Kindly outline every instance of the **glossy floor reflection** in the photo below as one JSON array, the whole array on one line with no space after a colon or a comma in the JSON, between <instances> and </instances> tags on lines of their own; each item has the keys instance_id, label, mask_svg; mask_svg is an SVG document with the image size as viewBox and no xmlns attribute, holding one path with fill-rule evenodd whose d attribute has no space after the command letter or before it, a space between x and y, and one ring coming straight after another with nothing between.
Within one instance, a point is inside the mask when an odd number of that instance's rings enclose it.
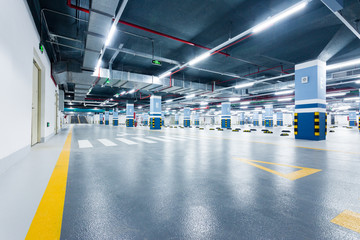
<instances>
[{"instance_id":1,"label":"glossy floor reflection","mask_svg":"<svg viewBox=\"0 0 360 240\"><path fill-rule=\"evenodd\" d=\"M263 134L260 127L256 132L248 133L227 131L222 132L196 129L173 129L167 128L160 131L149 131L146 127L132 128L92 125L74 126L62 228L61 239L355 239L360 237L359 233L334 224L331 220L346 209L360 213L360 151L358 147L360 135L356 130L339 129L324 142L295 141L291 134L287 137L279 137L281 130L286 128L274 128L272 135ZM257 162L261 166L283 174L288 174L298 170L283 165L297 166L322 170L295 180L290 180L242 161L237 158L280 164L274 165ZM78 142L85 140L90 144L82 145Z\"/></svg>"}]
</instances>

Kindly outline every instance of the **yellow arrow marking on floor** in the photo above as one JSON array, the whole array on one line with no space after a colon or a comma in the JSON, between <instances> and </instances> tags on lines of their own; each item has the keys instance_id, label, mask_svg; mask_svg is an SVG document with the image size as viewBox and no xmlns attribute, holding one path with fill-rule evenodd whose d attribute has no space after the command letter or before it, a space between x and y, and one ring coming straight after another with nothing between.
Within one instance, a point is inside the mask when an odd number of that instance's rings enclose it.
<instances>
[{"instance_id":1,"label":"yellow arrow marking on floor","mask_svg":"<svg viewBox=\"0 0 360 240\"><path fill-rule=\"evenodd\" d=\"M360 214L358 213L353 212L349 210L345 210L333 219L330 221L333 223L343 227L354 231L360 233Z\"/></svg>"},{"instance_id":2,"label":"yellow arrow marking on floor","mask_svg":"<svg viewBox=\"0 0 360 240\"><path fill-rule=\"evenodd\" d=\"M301 167L277 163L260 161L255 160L251 160L239 158L235 158L238 160L243 162L261 169L277 175L285 178L290 180L294 180L302 178L320 171L322 171L321 169L317 169ZM267 168L255 163L260 163L274 165L299 169L301 170L286 174Z\"/></svg>"},{"instance_id":3,"label":"yellow arrow marking on floor","mask_svg":"<svg viewBox=\"0 0 360 240\"><path fill-rule=\"evenodd\" d=\"M66 140L48 184L44 193L32 222L26 237L27 240L38 239L60 239L62 221L67 179L69 162L71 144L72 132L71 128Z\"/></svg>"}]
</instances>

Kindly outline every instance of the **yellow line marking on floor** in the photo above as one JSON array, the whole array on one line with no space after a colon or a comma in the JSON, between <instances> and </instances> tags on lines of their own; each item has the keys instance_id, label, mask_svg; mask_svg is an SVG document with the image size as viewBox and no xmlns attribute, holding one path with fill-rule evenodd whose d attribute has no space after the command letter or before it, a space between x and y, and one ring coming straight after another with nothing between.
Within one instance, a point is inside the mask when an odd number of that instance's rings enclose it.
<instances>
[{"instance_id":1,"label":"yellow line marking on floor","mask_svg":"<svg viewBox=\"0 0 360 240\"><path fill-rule=\"evenodd\" d=\"M343 227L354 231L360 233L360 214L358 213L353 212L349 210L345 210L333 219L330 221L333 223Z\"/></svg>"},{"instance_id":2,"label":"yellow line marking on floor","mask_svg":"<svg viewBox=\"0 0 360 240\"><path fill-rule=\"evenodd\" d=\"M266 171L277 175L290 180L295 180L308 176L317 172L322 171L321 169L306 168L304 167L295 166L284 164L269 162L260 161L256 160L251 160L240 158L234 158L236 159L243 162L261 169ZM260 163L274 165L299 169L301 170L286 174L267 168L258 164L255 162Z\"/></svg>"},{"instance_id":3,"label":"yellow line marking on floor","mask_svg":"<svg viewBox=\"0 0 360 240\"><path fill-rule=\"evenodd\" d=\"M50 239L60 239L62 221L65 197L69 162L72 134L72 128L71 128L68 135L55 167L45 191L39 205L30 227L26 237L27 240Z\"/></svg>"}]
</instances>

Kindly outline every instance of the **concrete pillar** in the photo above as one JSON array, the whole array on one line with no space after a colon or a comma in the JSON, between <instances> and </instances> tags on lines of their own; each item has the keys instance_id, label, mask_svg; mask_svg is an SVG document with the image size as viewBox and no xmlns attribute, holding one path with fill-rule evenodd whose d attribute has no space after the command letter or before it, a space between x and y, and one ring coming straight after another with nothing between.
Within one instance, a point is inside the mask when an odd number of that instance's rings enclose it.
<instances>
[{"instance_id":1,"label":"concrete pillar","mask_svg":"<svg viewBox=\"0 0 360 240\"><path fill-rule=\"evenodd\" d=\"M244 112L240 112L238 116L239 116L239 121L240 125L245 125L245 113Z\"/></svg>"},{"instance_id":2,"label":"concrete pillar","mask_svg":"<svg viewBox=\"0 0 360 240\"><path fill-rule=\"evenodd\" d=\"M113 111L113 126L118 126L118 110L116 107Z\"/></svg>"},{"instance_id":3,"label":"concrete pillar","mask_svg":"<svg viewBox=\"0 0 360 240\"><path fill-rule=\"evenodd\" d=\"M157 130L161 129L162 123L161 100L161 96L157 96L153 95L150 98L150 129L153 130Z\"/></svg>"},{"instance_id":4,"label":"concrete pillar","mask_svg":"<svg viewBox=\"0 0 360 240\"><path fill-rule=\"evenodd\" d=\"M195 126L199 126L200 125L200 121L199 114L198 112L195 112L194 119L194 124Z\"/></svg>"},{"instance_id":5,"label":"concrete pillar","mask_svg":"<svg viewBox=\"0 0 360 240\"><path fill-rule=\"evenodd\" d=\"M179 114L175 114L175 125L179 125Z\"/></svg>"},{"instance_id":6,"label":"concrete pillar","mask_svg":"<svg viewBox=\"0 0 360 240\"><path fill-rule=\"evenodd\" d=\"M314 60L312 61L306 62L295 66L295 105L294 128L295 139L320 140L326 140L327 126L326 101L326 63L320 60Z\"/></svg>"},{"instance_id":7,"label":"concrete pillar","mask_svg":"<svg viewBox=\"0 0 360 240\"><path fill-rule=\"evenodd\" d=\"M100 113L99 116L99 122L101 125L104 124L103 121L103 113Z\"/></svg>"},{"instance_id":8,"label":"concrete pillar","mask_svg":"<svg viewBox=\"0 0 360 240\"><path fill-rule=\"evenodd\" d=\"M190 119L191 113L190 108L184 108L184 127L190 127Z\"/></svg>"},{"instance_id":9,"label":"concrete pillar","mask_svg":"<svg viewBox=\"0 0 360 240\"><path fill-rule=\"evenodd\" d=\"M259 126L259 113L260 112L256 111L254 112L253 113L253 125L255 126Z\"/></svg>"},{"instance_id":10,"label":"concrete pillar","mask_svg":"<svg viewBox=\"0 0 360 240\"><path fill-rule=\"evenodd\" d=\"M224 129L231 128L231 106L230 102L223 102L221 106L221 128L226 128Z\"/></svg>"},{"instance_id":11,"label":"concrete pillar","mask_svg":"<svg viewBox=\"0 0 360 240\"><path fill-rule=\"evenodd\" d=\"M356 126L357 115L355 111L353 112L349 112L349 126Z\"/></svg>"},{"instance_id":12,"label":"concrete pillar","mask_svg":"<svg viewBox=\"0 0 360 240\"><path fill-rule=\"evenodd\" d=\"M277 112L276 117L277 115L277 126L283 126L284 125L283 122L283 113L281 112Z\"/></svg>"},{"instance_id":13,"label":"concrete pillar","mask_svg":"<svg viewBox=\"0 0 360 240\"><path fill-rule=\"evenodd\" d=\"M134 127L134 104L127 103L126 106L126 127Z\"/></svg>"},{"instance_id":14,"label":"concrete pillar","mask_svg":"<svg viewBox=\"0 0 360 240\"><path fill-rule=\"evenodd\" d=\"M271 105L266 105L265 108L265 113L264 117L265 123L265 127L273 127L273 106Z\"/></svg>"},{"instance_id":15,"label":"concrete pillar","mask_svg":"<svg viewBox=\"0 0 360 240\"><path fill-rule=\"evenodd\" d=\"M105 111L105 125L109 125L109 111Z\"/></svg>"},{"instance_id":16,"label":"concrete pillar","mask_svg":"<svg viewBox=\"0 0 360 240\"><path fill-rule=\"evenodd\" d=\"M142 121L143 126L148 126L148 119L149 117L147 113L143 113L142 118L143 118L142 120L143 122Z\"/></svg>"}]
</instances>

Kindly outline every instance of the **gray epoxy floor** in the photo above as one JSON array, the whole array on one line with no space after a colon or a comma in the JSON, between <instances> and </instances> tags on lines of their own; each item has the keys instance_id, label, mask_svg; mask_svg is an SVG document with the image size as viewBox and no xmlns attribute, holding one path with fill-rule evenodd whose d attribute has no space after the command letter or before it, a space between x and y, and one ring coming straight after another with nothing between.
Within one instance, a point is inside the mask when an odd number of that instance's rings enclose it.
<instances>
[{"instance_id":1,"label":"gray epoxy floor","mask_svg":"<svg viewBox=\"0 0 360 240\"><path fill-rule=\"evenodd\" d=\"M274 135L266 135L259 131L251 133L225 131L223 132L193 129L164 129L160 131L150 131L146 128L130 128L93 125L79 125L74 127L62 228L61 239L360 239L360 234L334 224L329 221L346 209L360 213L360 156L359 152L360 134L354 129L338 129L323 142L295 141L292 135L285 137L279 137L280 128L274 128ZM323 170L317 173L292 181L235 159L240 158L285 164ZM288 173L299 169L259 164L280 172ZM89 148L79 148L78 140L87 140L93 145ZM175 137L167 142L161 142L147 137L161 138L164 136ZM108 139L117 146L106 146L96 139ZM138 143L131 146L115 139L122 138ZM157 143L142 142L133 137L144 138ZM302 147L319 148L338 151L321 151ZM191 139L180 140L189 135Z\"/></svg>"}]
</instances>

